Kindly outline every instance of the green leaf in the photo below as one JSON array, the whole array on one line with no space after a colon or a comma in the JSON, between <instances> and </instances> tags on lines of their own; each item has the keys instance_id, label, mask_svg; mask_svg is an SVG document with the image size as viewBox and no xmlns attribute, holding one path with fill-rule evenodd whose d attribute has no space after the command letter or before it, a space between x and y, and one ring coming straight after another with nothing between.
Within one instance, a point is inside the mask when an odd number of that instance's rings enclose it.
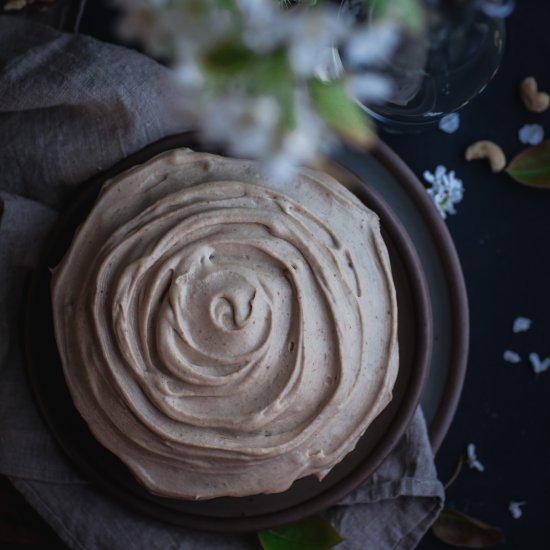
<instances>
[{"instance_id":1,"label":"green leaf","mask_svg":"<svg viewBox=\"0 0 550 550\"><path fill-rule=\"evenodd\" d=\"M218 74L231 75L242 72L254 66L258 60L258 56L252 51L236 41L229 40L219 44L206 53L202 60L203 65L206 70L214 75Z\"/></svg>"},{"instance_id":2,"label":"green leaf","mask_svg":"<svg viewBox=\"0 0 550 550\"><path fill-rule=\"evenodd\" d=\"M341 537L328 521L319 516L314 516L300 522L276 529L271 529L259 532L258 536L263 549L266 550L328 550L342 541Z\"/></svg>"},{"instance_id":3,"label":"green leaf","mask_svg":"<svg viewBox=\"0 0 550 550\"><path fill-rule=\"evenodd\" d=\"M449 545L462 548L488 548L504 542L505 540L503 532L499 529L451 508L444 508L432 527L432 532L434 536Z\"/></svg>"},{"instance_id":4,"label":"green leaf","mask_svg":"<svg viewBox=\"0 0 550 550\"><path fill-rule=\"evenodd\" d=\"M238 13L239 9L235 0L217 0L218 7L223 10L224 10L228 11L232 13Z\"/></svg>"},{"instance_id":5,"label":"green leaf","mask_svg":"<svg viewBox=\"0 0 550 550\"><path fill-rule=\"evenodd\" d=\"M308 84L311 100L318 113L333 130L348 142L360 146L368 145L372 141L373 133L367 115L347 93L341 81L323 82L313 78Z\"/></svg>"},{"instance_id":6,"label":"green leaf","mask_svg":"<svg viewBox=\"0 0 550 550\"><path fill-rule=\"evenodd\" d=\"M425 16L419 0L364 0L368 11L370 11L373 18L378 19L382 18L395 19L400 21L410 30L414 32L419 32L424 28L425 22Z\"/></svg>"},{"instance_id":7,"label":"green leaf","mask_svg":"<svg viewBox=\"0 0 550 550\"><path fill-rule=\"evenodd\" d=\"M281 111L281 132L284 133L295 126L296 122L295 117L295 82L293 73L288 60L287 53L282 49L272 53L268 56L262 56L249 76L249 89L258 96L262 95L275 97Z\"/></svg>"},{"instance_id":8,"label":"green leaf","mask_svg":"<svg viewBox=\"0 0 550 550\"><path fill-rule=\"evenodd\" d=\"M539 144L528 148L519 153L510 163L506 169L506 171L512 178L521 183L540 188L546 188L550 189L550 140L545 140Z\"/></svg>"},{"instance_id":9,"label":"green leaf","mask_svg":"<svg viewBox=\"0 0 550 550\"><path fill-rule=\"evenodd\" d=\"M281 111L279 133L279 138L295 125L295 82L293 73L289 63L286 51L282 49L276 50L268 54L261 55L251 51L237 41L228 41L211 50L202 60L202 66L208 76L207 86L214 95L223 94L228 87L237 85L246 90L248 94L254 97L269 96L274 97L278 104Z\"/></svg>"}]
</instances>

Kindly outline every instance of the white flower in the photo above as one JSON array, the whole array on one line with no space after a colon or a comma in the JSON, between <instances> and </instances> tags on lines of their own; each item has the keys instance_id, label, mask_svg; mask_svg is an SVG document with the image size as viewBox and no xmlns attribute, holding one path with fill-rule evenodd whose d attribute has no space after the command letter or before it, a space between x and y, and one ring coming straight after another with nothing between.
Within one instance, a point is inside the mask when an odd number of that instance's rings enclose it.
<instances>
[{"instance_id":1,"label":"white flower","mask_svg":"<svg viewBox=\"0 0 550 550\"><path fill-rule=\"evenodd\" d=\"M346 80L346 87L350 95L357 98L363 102L371 102L384 100L390 95L392 88L391 82L383 76L372 72L351 74Z\"/></svg>"},{"instance_id":2,"label":"white flower","mask_svg":"<svg viewBox=\"0 0 550 550\"><path fill-rule=\"evenodd\" d=\"M320 56L318 64L315 71L315 77L324 82L328 82L333 80L337 80L345 76L345 70L343 65L337 48L334 47L330 48L326 48Z\"/></svg>"},{"instance_id":3,"label":"white flower","mask_svg":"<svg viewBox=\"0 0 550 550\"><path fill-rule=\"evenodd\" d=\"M275 180L288 181L296 172L298 165L313 161L318 151L328 151L333 144L334 137L323 122L310 107L306 99L302 94L297 99L298 108L297 112L296 127L284 137L281 148L266 161L265 168L268 176Z\"/></svg>"},{"instance_id":4,"label":"white flower","mask_svg":"<svg viewBox=\"0 0 550 550\"><path fill-rule=\"evenodd\" d=\"M125 11L118 23L118 32L124 39L139 40L150 54L177 59L183 50L186 55L199 52L223 40L234 28L235 21L230 11L219 7L219 2L211 0L113 0Z\"/></svg>"},{"instance_id":5,"label":"white flower","mask_svg":"<svg viewBox=\"0 0 550 550\"><path fill-rule=\"evenodd\" d=\"M446 133L451 134L457 131L460 125L460 115L457 113L450 113L440 119L439 124L439 129Z\"/></svg>"},{"instance_id":6,"label":"white flower","mask_svg":"<svg viewBox=\"0 0 550 550\"><path fill-rule=\"evenodd\" d=\"M533 370L535 374L538 374L544 372L550 368L550 357L548 357L541 361L541 360L538 354L534 352L529 354L529 359L532 365Z\"/></svg>"},{"instance_id":7,"label":"white flower","mask_svg":"<svg viewBox=\"0 0 550 550\"><path fill-rule=\"evenodd\" d=\"M526 124L521 127L518 133L519 140L524 144L536 145L540 143L544 138L544 130L542 126L538 124Z\"/></svg>"},{"instance_id":8,"label":"white flower","mask_svg":"<svg viewBox=\"0 0 550 550\"><path fill-rule=\"evenodd\" d=\"M272 51L278 46L282 44L287 33L286 26L285 13L278 9L275 2L268 0L238 0L244 21L242 39L245 45L257 53L266 53ZM269 32L265 31L269 28Z\"/></svg>"},{"instance_id":9,"label":"white flower","mask_svg":"<svg viewBox=\"0 0 550 550\"><path fill-rule=\"evenodd\" d=\"M443 165L438 165L434 174L426 170L423 174L424 179L431 184L431 188L426 191L431 198L444 220L448 214L455 214L456 212L454 205L462 200L464 191L463 184L461 180L457 178L454 171L448 171Z\"/></svg>"},{"instance_id":10,"label":"white flower","mask_svg":"<svg viewBox=\"0 0 550 550\"><path fill-rule=\"evenodd\" d=\"M478 470L479 472L483 472L485 469L483 465L477 458L476 453L475 444L471 443L467 445L467 463L470 468Z\"/></svg>"},{"instance_id":11,"label":"white flower","mask_svg":"<svg viewBox=\"0 0 550 550\"><path fill-rule=\"evenodd\" d=\"M514 333L524 332L528 330L529 330L530 327L532 322L531 320L525 317L518 317L514 320L512 329Z\"/></svg>"},{"instance_id":12,"label":"white flower","mask_svg":"<svg viewBox=\"0 0 550 550\"><path fill-rule=\"evenodd\" d=\"M362 103L373 103L385 100L391 95L393 84L388 78L380 73L374 72L374 68L384 65L388 65L390 57L399 43L400 37L396 24L388 20L368 25L364 24L349 25L342 50L347 72L346 87L349 95L356 98ZM343 69L342 62L339 58L340 65Z\"/></svg>"},{"instance_id":13,"label":"white flower","mask_svg":"<svg viewBox=\"0 0 550 550\"><path fill-rule=\"evenodd\" d=\"M365 70L365 65L372 65L387 57L399 38L397 26L387 21L365 25L353 24L328 3L309 9L299 7L291 10L280 9L275 0L236 0L228 3L223 0L111 0L123 10L118 31L127 39L140 41L146 51L171 63L180 94L175 111L197 130L204 140L212 144L222 145L230 155L259 158L272 175L287 179L300 164L307 163L335 141L329 127L316 111L309 95L309 80L323 73L327 80L342 79L342 85L351 97L371 101L389 96L389 82L381 75ZM350 58L358 62L362 70L348 77L336 71L333 52L347 43Z\"/></svg>"},{"instance_id":14,"label":"white flower","mask_svg":"<svg viewBox=\"0 0 550 550\"><path fill-rule=\"evenodd\" d=\"M288 46L290 63L296 75L303 76L312 76L322 61L324 52L338 42L347 30L343 23L332 10L313 10L309 12L300 12L297 17L292 17L292 13L286 16L285 27L287 34L285 38Z\"/></svg>"},{"instance_id":15,"label":"white flower","mask_svg":"<svg viewBox=\"0 0 550 550\"><path fill-rule=\"evenodd\" d=\"M256 23L263 24L268 23L282 11L276 7L276 3L268 0L236 0L239 7L245 18L247 25Z\"/></svg>"},{"instance_id":16,"label":"white flower","mask_svg":"<svg viewBox=\"0 0 550 550\"><path fill-rule=\"evenodd\" d=\"M503 354L503 359L508 362L511 363L517 364L517 363L521 362L521 357L515 352L510 350L506 350Z\"/></svg>"},{"instance_id":17,"label":"white flower","mask_svg":"<svg viewBox=\"0 0 550 550\"><path fill-rule=\"evenodd\" d=\"M398 44L400 37L398 30L395 23L390 21L384 21L373 25L359 25L352 27L346 39L345 50L345 55L346 61L352 69L369 65L377 65L383 62L387 62L390 55L395 49Z\"/></svg>"},{"instance_id":18,"label":"white flower","mask_svg":"<svg viewBox=\"0 0 550 550\"><path fill-rule=\"evenodd\" d=\"M190 90L196 90L201 88L205 81L205 76L193 56L182 56L178 60L174 68L173 75L177 83L183 87L182 93L189 93ZM190 101L188 97L186 101Z\"/></svg>"},{"instance_id":19,"label":"white flower","mask_svg":"<svg viewBox=\"0 0 550 550\"><path fill-rule=\"evenodd\" d=\"M519 519L522 515L523 511L522 513L521 506L527 505L526 501L515 502L517 501L511 501L508 508L511 514L514 519Z\"/></svg>"},{"instance_id":20,"label":"white flower","mask_svg":"<svg viewBox=\"0 0 550 550\"><path fill-rule=\"evenodd\" d=\"M207 102L200 116L201 122L201 135L208 143L223 143L227 145L230 153L240 156L257 158L262 157L274 150L273 138L275 129L279 122L279 106L275 99L269 96L263 96L254 100L239 92L233 94L219 99L215 102Z\"/></svg>"}]
</instances>

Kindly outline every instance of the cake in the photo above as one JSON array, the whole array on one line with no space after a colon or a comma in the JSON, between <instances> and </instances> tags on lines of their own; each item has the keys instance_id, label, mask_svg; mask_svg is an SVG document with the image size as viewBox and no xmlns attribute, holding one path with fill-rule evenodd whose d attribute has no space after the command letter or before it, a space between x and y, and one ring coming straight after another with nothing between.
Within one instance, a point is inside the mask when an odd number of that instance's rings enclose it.
<instances>
[{"instance_id":1,"label":"cake","mask_svg":"<svg viewBox=\"0 0 550 550\"><path fill-rule=\"evenodd\" d=\"M97 440L128 466L138 480L153 494L180 499L204 499L283 492L297 479L313 474L320 480L355 447L361 436L390 400L398 369L396 298L387 250L381 236L378 217L336 180L320 172L304 168L291 182L279 183L265 179L257 163L180 149L164 153L107 181L90 212L77 231L67 253L52 274L52 306L56 339L65 377L73 402Z\"/></svg>"}]
</instances>

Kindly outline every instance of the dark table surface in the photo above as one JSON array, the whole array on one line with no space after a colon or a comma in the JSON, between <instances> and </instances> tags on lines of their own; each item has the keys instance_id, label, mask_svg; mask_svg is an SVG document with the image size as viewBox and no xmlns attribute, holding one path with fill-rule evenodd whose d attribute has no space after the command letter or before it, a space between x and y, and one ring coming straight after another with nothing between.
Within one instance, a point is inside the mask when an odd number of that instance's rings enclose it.
<instances>
[{"instance_id":1,"label":"dark table surface","mask_svg":"<svg viewBox=\"0 0 550 550\"><path fill-rule=\"evenodd\" d=\"M528 76L535 76L541 89L550 91L550 3L546 0L518 0L516 9L507 21L507 38L504 57L499 72L483 93L461 111L461 126L455 134L447 135L436 128L419 134L394 135L381 132L381 136L405 161L421 179L424 170L433 171L439 163L454 170L464 183L465 197L447 222L460 257L468 290L471 319L470 351L467 374L461 401L452 426L436 457L440 479L450 479L468 443L475 442L479 458L486 468L483 474L465 467L447 492L447 504L502 529L506 535L506 548L537 550L550 548L550 371L535 376L527 359L529 352L537 352L542 358L550 356L550 191L528 188L515 182L505 174L492 174L484 162L466 163L463 153L469 144L480 139L490 139L500 144L509 159L525 147L518 139L518 128L527 123L539 123L550 133L550 110L542 114L531 113L524 108L518 94L519 81ZM79 31L109 42L114 40L110 24L112 12L97 0L87 4ZM533 321L530 331L517 334L512 333L513 319L523 315ZM507 348L518 352L524 360L517 366L504 362L501 355ZM423 550L450 548L428 534L419 546ZM521 519L514 520L508 509L509 501L526 501ZM51 546L53 538L33 522L33 526Z\"/></svg>"},{"instance_id":2,"label":"dark table surface","mask_svg":"<svg viewBox=\"0 0 550 550\"><path fill-rule=\"evenodd\" d=\"M492 174L485 163L464 161L464 151L469 144L480 139L490 139L501 145L509 160L524 147L518 139L518 129L526 123L539 123L550 133L550 110L542 114L531 113L524 108L518 93L519 81L528 76L535 76L541 89L550 90L550 32L550 3L536 0L520 0L507 22L507 43L500 70L485 91L461 112L461 126L455 134L447 135L437 130L417 136L383 134L384 140L397 151L420 178L425 169L433 170L438 163L455 170L465 185L464 199L457 207L457 214L448 218L448 224L461 260L468 291L471 320L470 350L467 374L460 404L452 426L436 458L440 479L449 479L467 443L474 442L486 470L482 473L466 468L447 492L447 504L503 529L509 549L550 549L550 371L535 377L527 360L529 352L538 352L541 357L550 356L550 191L534 189L520 185L504 174ZM528 332L513 334L512 323L517 316L526 316L534 322ZM508 510L508 502L526 501L521 519L514 520ZM515 365L504 362L501 356L507 348L522 355L522 363ZM447 548L429 535L419 547L423 550Z\"/></svg>"}]
</instances>

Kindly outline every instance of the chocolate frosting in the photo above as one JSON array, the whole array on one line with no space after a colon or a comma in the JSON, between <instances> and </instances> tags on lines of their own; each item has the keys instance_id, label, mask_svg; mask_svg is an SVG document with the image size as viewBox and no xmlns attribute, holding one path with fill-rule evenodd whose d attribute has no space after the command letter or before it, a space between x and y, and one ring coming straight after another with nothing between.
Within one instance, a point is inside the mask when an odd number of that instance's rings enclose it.
<instances>
[{"instance_id":1,"label":"chocolate frosting","mask_svg":"<svg viewBox=\"0 0 550 550\"><path fill-rule=\"evenodd\" d=\"M321 478L352 449L371 422L389 402L398 367L396 300L387 252L380 234L378 218L338 182L325 174L305 169L289 183L270 182L263 177L256 163L183 150L169 151L108 181L60 265L54 271L52 293L55 333L67 383L74 403L97 439L126 463L140 481L154 494L189 499L201 499L285 491L296 479L311 474Z\"/></svg>"}]
</instances>

